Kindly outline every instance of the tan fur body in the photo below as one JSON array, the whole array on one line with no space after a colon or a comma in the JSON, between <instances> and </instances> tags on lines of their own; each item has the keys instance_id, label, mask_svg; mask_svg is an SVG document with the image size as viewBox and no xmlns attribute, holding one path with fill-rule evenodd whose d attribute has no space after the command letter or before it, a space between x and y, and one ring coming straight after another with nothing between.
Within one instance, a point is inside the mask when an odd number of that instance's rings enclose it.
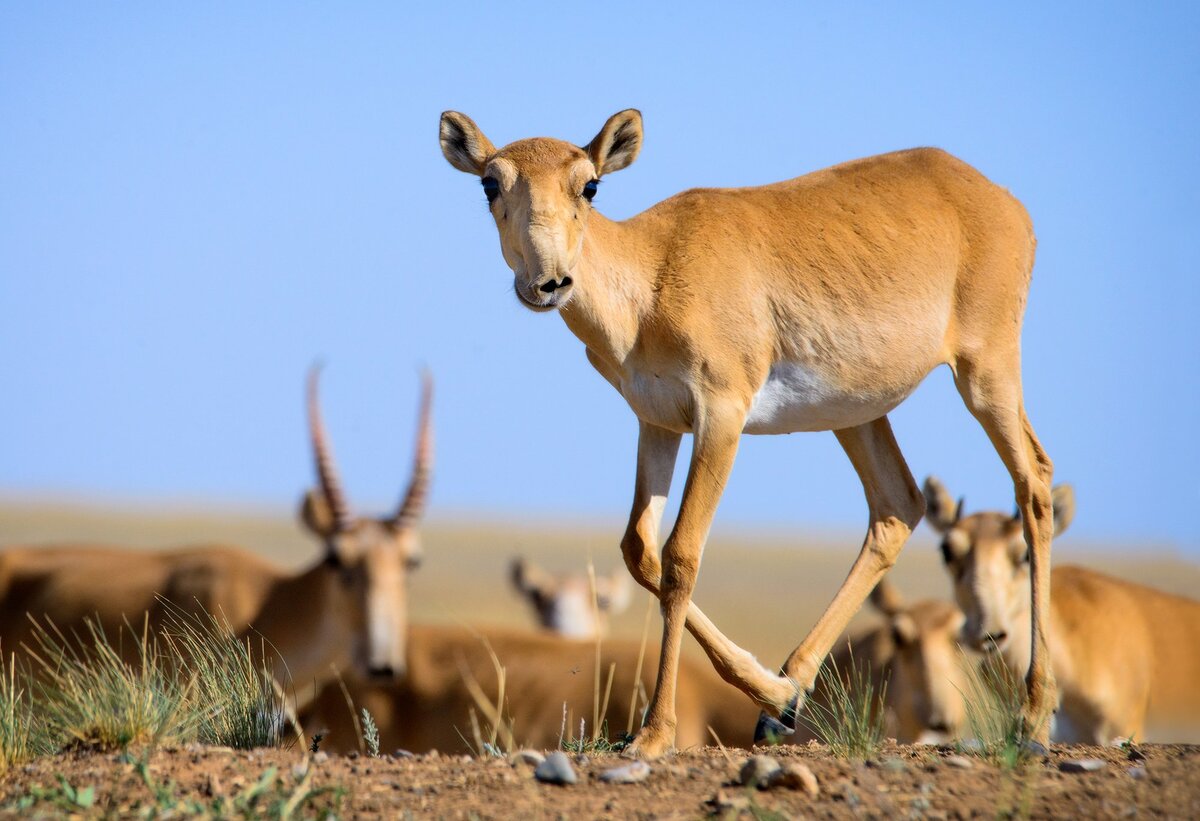
<instances>
[{"instance_id":1,"label":"tan fur body","mask_svg":"<svg viewBox=\"0 0 1200 821\"><path fill-rule=\"evenodd\" d=\"M522 139L498 150L466 115L444 112L439 130L443 154L456 169L480 176L519 301L536 312L558 309L571 331L585 344L589 361L622 395L641 422L634 501L621 550L634 579L659 597L665 622L655 700L633 752L653 758L670 748L674 731L674 674L683 628L691 630L723 677L766 710L790 724L837 637L890 566L925 510L886 417L938 364L950 364L962 399L984 428L1013 479L1017 501L1026 512L1035 570L1031 583L1036 613L1049 609L1050 489L1052 466L1025 413L1021 389L1019 335L1036 247L1028 215L1014 196L940 149L916 149L857 160L775 184L751 188L686 190L621 223L607 220L591 204L601 177L630 165L641 149L642 115L633 109L617 113L585 148L551 138ZM824 614L775 677L719 631L691 600L704 544L743 434L833 430L857 471L867 497L870 525L858 558ZM1034 725L1055 700L1042 623L1034 618L1027 715ZM658 556L658 530L682 433L694 434L692 458L676 524Z\"/></svg>"},{"instance_id":2,"label":"tan fur body","mask_svg":"<svg viewBox=\"0 0 1200 821\"><path fill-rule=\"evenodd\" d=\"M579 719L584 719L589 737L593 731L593 695L595 691L595 643L515 630L472 631L465 628L414 625L409 633L407 675L400 683L383 686L346 682L356 709L367 708L379 727L383 752L399 748L418 753L434 749L444 752L467 752L474 742L469 715L472 708L486 730L482 712L465 684L461 662L492 701L497 697L497 676L482 635L506 670L506 719L511 719L515 744L538 749L557 749L563 728L563 706L568 705L570 737L579 737ZM748 747L757 710L705 666L687 660L683 661L679 694L679 746L686 747L716 743L707 730L710 725L725 746ZM616 739L627 728L640 646L638 642L608 641L602 643L600 699L607 682L609 665L616 663L607 713L609 736ZM329 684L300 721L308 735L327 730L321 749L346 752L359 746L346 698L336 684ZM646 695L651 691L657 654L648 647L642 670L634 728L639 726Z\"/></svg>"}]
</instances>

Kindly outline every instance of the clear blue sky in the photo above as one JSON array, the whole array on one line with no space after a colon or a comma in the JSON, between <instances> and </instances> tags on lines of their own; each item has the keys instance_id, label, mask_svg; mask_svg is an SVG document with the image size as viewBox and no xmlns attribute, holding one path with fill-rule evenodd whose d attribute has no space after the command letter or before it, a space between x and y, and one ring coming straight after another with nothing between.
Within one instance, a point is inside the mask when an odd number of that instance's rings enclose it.
<instances>
[{"instance_id":1,"label":"clear blue sky","mask_svg":"<svg viewBox=\"0 0 1200 821\"><path fill-rule=\"evenodd\" d=\"M605 183L597 207L622 219L687 186L768 183L859 156L916 145L941 145L1011 189L1030 209L1040 242L1024 337L1026 396L1032 419L1065 480L1077 485L1079 537L1120 541L1165 540L1196 548L1200 273L1200 15L1194 6L1015 4L688 5L686 11L612 2L601 4L429 4L413 11L396 4L1 4L0 21L0 492L53 493L85 498L229 501L290 508L311 476L301 403L304 369L323 358L327 417L350 492L366 508L392 505L407 474L420 364L437 375L438 468L433 503L438 512L502 513L529 523L580 515L622 527L631 494L636 423L621 399L586 363L582 348L556 315L534 315L517 305L478 183L445 164L435 139L438 114L449 107L471 114L497 144L537 134L587 141L613 111L636 106L645 113L645 149L635 165ZM746 438L717 525L850 531L866 522L861 489L831 434ZM1011 506L1010 481L942 369L892 419L917 478L934 470L975 506ZM549 423L561 434L552 445L537 434Z\"/></svg>"}]
</instances>

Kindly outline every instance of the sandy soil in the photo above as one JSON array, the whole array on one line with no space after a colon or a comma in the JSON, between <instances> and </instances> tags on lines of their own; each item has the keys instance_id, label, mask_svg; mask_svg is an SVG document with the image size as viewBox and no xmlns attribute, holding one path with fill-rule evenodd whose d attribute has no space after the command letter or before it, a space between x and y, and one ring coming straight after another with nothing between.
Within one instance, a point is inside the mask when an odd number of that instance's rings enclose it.
<instances>
[{"instance_id":1,"label":"sandy soil","mask_svg":"<svg viewBox=\"0 0 1200 821\"><path fill-rule=\"evenodd\" d=\"M1121 749L1054 746L1048 759L1008 773L973 757L966 769L950 750L888 745L876 760L855 764L834 759L824 747L815 745L764 750L784 763L803 762L817 775L819 797L783 788L760 791L738 785L736 777L748 751L707 748L683 752L653 764L649 779L637 784L611 785L598 781L598 773L625 762L610 754L574 757L580 781L568 787L539 783L528 764L460 756L309 757L296 749L243 752L200 747L159 751L141 758L114 754L71 755L48 758L15 769L0 780L0 812L5 817L141 817L223 810L224 815L274 816L289 803L302 817L319 817L329 810L344 818L401 817L474 818L738 818L801 817L925 818L1022 817L1122 818L1135 816L1200 817L1200 746L1150 745L1139 748L1145 760L1133 760ZM1063 762L1085 758L1103 759L1103 766L1096 772L1063 772Z\"/></svg>"}]
</instances>

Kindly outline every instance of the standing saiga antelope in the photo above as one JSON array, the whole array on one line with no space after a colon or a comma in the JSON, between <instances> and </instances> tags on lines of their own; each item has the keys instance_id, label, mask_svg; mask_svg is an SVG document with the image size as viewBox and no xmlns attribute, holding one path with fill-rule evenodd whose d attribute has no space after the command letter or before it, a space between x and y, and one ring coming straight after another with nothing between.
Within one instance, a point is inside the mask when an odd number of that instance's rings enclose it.
<instances>
[{"instance_id":1,"label":"standing saiga antelope","mask_svg":"<svg viewBox=\"0 0 1200 821\"><path fill-rule=\"evenodd\" d=\"M1046 629L1061 700L1052 728L1055 741L1107 745L1121 739L1173 742L1200 741L1200 603L1076 566L1058 566L1052 573L1054 591ZM930 525L943 536L940 550L965 618L963 640L983 652L998 652L1009 669L1016 673L1028 664L1028 648L1012 639L1027 630L1031 612L1028 593L1029 555L1019 515L990 511L964 516L962 500L956 503L940 481L930 476L925 483ZM1068 484L1053 488L1055 536L1067 529L1074 516L1074 492Z\"/></svg>"},{"instance_id":2,"label":"standing saiga antelope","mask_svg":"<svg viewBox=\"0 0 1200 821\"><path fill-rule=\"evenodd\" d=\"M118 635L127 622L137 627L147 612L153 629L163 625L169 605L191 610L197 607L226 620L235 632L262 634L277 651L287 670L276 664L276 674L289 676L303 703L310 687L331 677L333 667L370 678L392 680L404 674L407 633L407 575L421 557L417 526L427 498L432 459L431 384L426 376L412 476L405 497L395 513L378 519L354 516L339 481L318 406L316 369L308 381L308 412L319 487L308 492L301 507L301 520L323 543L323 555L314 565L294 575L247 551L228 546L196 546L161 553L100 546L48 546L12 547L0 552L0 644L6 652L25 643L34 646L28 614L67 629L90 617L96 617L108 636Z\"/></svg>"},{"instance_id":3,"label":"standing saiga antelope","mask_svg":"<svg viewBox=\"0 0 1200 821\"><path fill-rule=\"evenodd\" d=\"M966 405L982 425L1011 475L1032 553L1033 618L1025 720L1037 728L1056 700L1041 618L1049 609L1050 489L1052 466L1026 415L1022 400L1019 335L1034 258L1035 239L1027 213L1016 199L964 163L937 149L915 149L850 162L788 181L754 188L686 190L621 223L608 220L592 207L600 179L633 163L642 146L642 116L633 109L614 114L585 148L552 138L523 139L497 150L471 119L451 110L440 117L440 147L452 167L480 177L518 300L533 311L557 310L584 346L590 363L621 393L640 421L634 500L621 550L634 579L660 598L664 624L658 679L650 712L630 752L651 758L670 749L674 732L675 672L685 623L721 674L774 716L791 727L823 660L865 597L892 564L925 510L922 496L905 463L886 417L938 365L949 364ZM775 675L723 635L691 600L705 541L743 433L774 434L832 429L864 484L870 524L858 558L824 614ZM658 557L658 530L682 433L693 433L694 447L678 518Z\"/></svg>"},{"instance_id":4,"label":"standing saiga antelope","mask_svg":"<svg viewBox=\"0 0 1200 821\"><path fill-rule=\"evenodd\" d=\"M619 567L608 575L592 576L579 574L554 576L524 557L518 557L510 564L510 578L514 589L531 605L540 627L552 633L566 638L585 639L605 635L609 617L625 610L632 599L628 573Z\"/></svg>"}]
</instances>

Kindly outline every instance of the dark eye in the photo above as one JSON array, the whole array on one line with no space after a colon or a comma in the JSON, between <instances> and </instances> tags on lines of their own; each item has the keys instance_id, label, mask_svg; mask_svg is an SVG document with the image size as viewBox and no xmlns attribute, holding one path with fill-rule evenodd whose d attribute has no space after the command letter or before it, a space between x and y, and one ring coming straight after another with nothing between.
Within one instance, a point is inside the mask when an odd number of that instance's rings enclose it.
<instances>
[{"instance_id":1,"label":"dark eye","mask_svg":"<svg viewBox=\"0 0 1200 821\"><path fill-rule=\"evenodd\" d=\"M583 198L590 202L593 200L598 190L599 180L593 179L586 183L581 194Z\"/></svg>"},{"instance_id":2,"label":"dark eye","mask_svg":"<svg viewBox=\"0 0 1200 821\"><path fill-rule=\"evenodd\" d=\"M483 177L481 182L486 198L489 203L493 202L499 195L500 191L498 181L492 177Z\"/></svg>"}]
</instances>

